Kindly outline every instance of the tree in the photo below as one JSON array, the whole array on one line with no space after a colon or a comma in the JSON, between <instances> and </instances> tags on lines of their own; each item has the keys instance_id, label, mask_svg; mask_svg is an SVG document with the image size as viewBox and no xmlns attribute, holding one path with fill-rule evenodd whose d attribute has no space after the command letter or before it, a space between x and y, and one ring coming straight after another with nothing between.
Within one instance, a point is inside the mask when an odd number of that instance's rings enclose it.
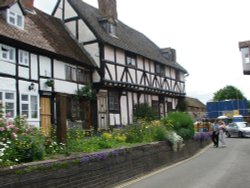
<instances>
[{"instance_id":1,"label":"tree","mask_svg":"<svg viewBox=\"0 0 250 188\"><path fill-rule=\"evenodd\" d=\"M229 85L221 89L214 93L213 101L221 101L225 100L240 99L246 99L240 90L233 86Z\"/></svg>"}]
</instances>

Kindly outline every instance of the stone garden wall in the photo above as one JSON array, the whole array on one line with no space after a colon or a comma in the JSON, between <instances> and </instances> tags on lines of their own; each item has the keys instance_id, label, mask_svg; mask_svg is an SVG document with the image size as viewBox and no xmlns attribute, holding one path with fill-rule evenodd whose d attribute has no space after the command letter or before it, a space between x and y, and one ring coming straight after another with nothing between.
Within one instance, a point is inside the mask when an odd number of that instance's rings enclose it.
<instances>
[{"instance_id":1,"label":"stone garden wall","mask_svg":"<svg viewBox=\"0 0 250 188\"><path fill-rule=\"evenodd\" d=\"M68 158L61 160L47 161L31 163L7 168L5 169L0 169L0 187L7 188L50 188L54 187L67 188L75 187L88 188L100 188L111 187L122 182L142 175L161 167L166 166L187 158L195 154L202 148L211 143L208 141L204 141L204 142L189 140L191 141L185 142L186 145L176 151L172 151L170 144L167 142L160 142L133 147L113 150L108 150L72 158Z\"/></svg>"}]
</instances>

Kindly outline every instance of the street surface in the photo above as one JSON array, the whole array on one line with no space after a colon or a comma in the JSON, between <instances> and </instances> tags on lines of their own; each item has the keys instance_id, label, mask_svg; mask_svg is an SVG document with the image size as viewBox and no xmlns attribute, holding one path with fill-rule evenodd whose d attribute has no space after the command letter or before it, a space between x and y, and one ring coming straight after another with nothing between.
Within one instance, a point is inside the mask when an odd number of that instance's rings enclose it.
<instances>
[{"instance_id":1,"label":"street surface","mask_svg":"<svg viewBox=\"0 0 250 188\"><path fill-rule=\"evenodd\" d=\"M225 139L227 146L226 148L214 148L211 144L205 149L197 155L189 159L168 167L159 170L145 176L116 187L119 188L190 188L250 188L250 138L227 138Z\"/></svg>"}]
</instances>

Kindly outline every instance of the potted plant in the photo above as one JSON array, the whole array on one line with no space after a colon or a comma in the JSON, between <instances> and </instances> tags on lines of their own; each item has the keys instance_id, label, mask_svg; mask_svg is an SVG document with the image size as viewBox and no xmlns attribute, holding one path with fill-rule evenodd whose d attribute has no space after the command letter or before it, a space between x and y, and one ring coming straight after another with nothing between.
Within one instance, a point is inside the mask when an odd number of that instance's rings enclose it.
<instances>
[{"instance_id":1,"label":"potted plant","mask_svg":"<svg viewBox=\"0 0 250 188\"><path fill-rule=\"evenodd\" d=\"M54 80L53 79L49 79L44 83L49 87L53 87L54 85Z\"/></svg>"}]
</instances>

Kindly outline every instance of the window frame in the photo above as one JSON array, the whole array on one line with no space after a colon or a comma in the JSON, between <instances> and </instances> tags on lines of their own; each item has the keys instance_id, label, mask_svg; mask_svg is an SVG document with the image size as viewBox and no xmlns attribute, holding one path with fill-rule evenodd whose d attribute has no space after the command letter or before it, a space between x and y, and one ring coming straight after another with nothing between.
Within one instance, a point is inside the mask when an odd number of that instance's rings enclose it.
<instances>
[{"instance_id":1,"label":"window frame","mask_svg":"<svg viewBox=\"0 0 250 188\"><path fill-rule=\"evenodd\" d=\"M6 91L0 90L1 96L0 102L3 108L3 114L6 118L7 113L10 113L5 109L7 109L6 104L8 103L13 104L13 109L9 109L7 110L12 110L13 112L11 116L8 116L8 118L13 119L16 115L16 93L13 91ZM13 98L12 99L8 99L6 96L7 93L8 95L8 93L13 95Z\"/></svg>"},{"instance_id":2,"label":"window frame","mask_svg":"<svg viewBox=\"0 0 250 188\"><path fill-rule=\"evenodd\" d=\"M20 65L24 66L29 67L30 57L29 56L29 52L24 50L18 50L18 61L19 65Z\"/></svg>"},{"instance_id":3,"label":"window frame","mask_svg":"<svg viewBox=\"0 0 250 188\"><path fill-rule=\"evenodd\" d=\"M15 60L16 52L15 48L4 44L0 44L0 59L6 61L10 62L15 63ZM5 56L7 57L4 57Z\"/></svg>"},{"instance_id":4,"label":"window frame","mask_svg":"<svg viewBox=\"0 0 250 188\"><path fill-rule=\"evenodd\" d=\"M109 112L114 113L120 113L120 95L118 91L109 91L108 94L108 106Z\"/></svg>"},{"instance_id":5,"label":"window frame","mask_svg":"<svg viewBox=\"0 0 250 188\"><path fill-rule=\"evenodd\" d=\"M34 94L22 93L20 95L20 115L27 115L27 119L30 120L38 120L39 118L39 103L38 99L39 99L38 95ZM32 97L36 97L35 110L33 108ZM28 106L28 110L24 110L27 111L27 114L23 113L24 109L23 111L23 105L27 105ZM23 99L22 96L27 96L27 100L21 100ZM33 117L33 112L36 112L36 117Z\"/></svg>"},{"instance_id":6,"label":"window frame","mask_svg":"<svg viewBox=\"0 0 250 188\"><path fill-rule=\"evenodd\" d=\"M159 63L155 63L155 74L162 76L166 77L165 76L165 66Z\"/></svg>"},{"instance_id":7,"label":"window frame","mask_svg":"<svg viewBox=\"0 0 250 188\"><path fill-rule=\"evenodd\" d=\"M131 53L127 52L125 54L125 61L126 65L131 66L136 66L137 65L136 58L136 54Z\"/></svg>"},{"instance_id":8,"label":"window frame","mask_svg":"<svg viewBox=\"0 0 250 188\"><path fill-rule=\"evenodd\" d=\"M7 12L7 23L21 29L24 29L24 16L12 10L8 9Z\"/></svg>"}]
</instances>

